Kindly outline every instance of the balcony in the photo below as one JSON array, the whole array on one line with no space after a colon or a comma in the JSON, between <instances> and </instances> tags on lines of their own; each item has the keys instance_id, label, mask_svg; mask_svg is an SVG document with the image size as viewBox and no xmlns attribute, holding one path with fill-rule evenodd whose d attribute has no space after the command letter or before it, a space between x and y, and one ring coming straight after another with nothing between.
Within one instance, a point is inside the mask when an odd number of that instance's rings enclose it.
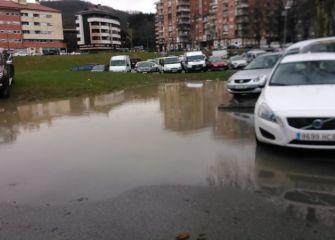
<instances>
[{"instance_id":1,"label":"balcony","mask_svg":"<svg viewBox=\"0 0 335 240\"><path fill-rule=\"evenodd\" d=\"M190 7L180 6L178 6L177 9L177 14L190 13Z\"/></svg>"},{"instance_id":2,"label":"balcony","mask_svg":"<svg viewBox=\"0 0 335 240\"><path fill-rule=\"evenodd\" d=\"M178 21L178 26L186 25L190 25L191 24L190 20L186 20L180 19Z\"/></svg>"}]
</instances>

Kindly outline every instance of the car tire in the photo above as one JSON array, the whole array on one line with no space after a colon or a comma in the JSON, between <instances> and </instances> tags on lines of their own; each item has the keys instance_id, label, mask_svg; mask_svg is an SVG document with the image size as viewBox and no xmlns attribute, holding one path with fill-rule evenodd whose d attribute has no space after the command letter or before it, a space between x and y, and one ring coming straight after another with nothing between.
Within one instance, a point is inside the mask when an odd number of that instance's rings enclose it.
<instances>
[{"instance_id":1,"label":"car tire","mask_svg":"<svg viewBox=\"0 0 335 240\"><path fill-rule=\"evenodd\" d=\"M11 94L11 86L13 85L9 85L9 80L7 80L7 82L4 88L0 93L1 97L4 98L9 98Z\"/></svg>"}]
</instances>

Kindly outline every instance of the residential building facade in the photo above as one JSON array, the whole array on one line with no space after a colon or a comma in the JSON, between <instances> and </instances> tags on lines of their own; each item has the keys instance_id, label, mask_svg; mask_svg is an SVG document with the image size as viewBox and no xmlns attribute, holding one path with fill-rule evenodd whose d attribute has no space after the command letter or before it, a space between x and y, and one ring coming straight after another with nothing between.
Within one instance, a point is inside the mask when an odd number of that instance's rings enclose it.
<instances>
[{"instance_id":1,"label":"residential building facade","mask_svg":"<svg viewBox=\"0 0 335 240\"><path fill-rule=\"evenodd\" d=\"M120 20L114 16L110 13L99 9L93 9L80 12L76 15L77 42L81 51L103 51L110 50L121 47L121 31Z\"/></svg>"},{"instance_id":2,"label":"residential building facade","mask_svg":"<svg viewBox=\"0 0 335 240\"><path fill-rule=\"evenodd\" d=\"M0 48L6 48L13 51L24 50L31 54L52 51L59 51L66 48L66 46L63 42L64 38L63 36L62 15L58 10L53 9L43 6L38 3L27 3L26 0L4 0L0 2Z\"/></svg>"},{"instance_id":3,"label":"residential building facade","mask_svg":"<svg viewBox=\"0 0 335 240\"><path fill-rule=\"evenodd\" d=\"M268 27L267 22L276 20L271 16L265 19L260 20L259 13L264 13L260 16L276 12L276 1L262 1L264 4L257 3L257 0L159 0L156 4L157 11L156 16L156 34L157 48L169 50L174 49L191 49L205 47L221 48L230 45L254 45L263 38L270 37L275 40L278 36ZM256 36L256 29L260 35Z\"/></svg>"}]
</instances>

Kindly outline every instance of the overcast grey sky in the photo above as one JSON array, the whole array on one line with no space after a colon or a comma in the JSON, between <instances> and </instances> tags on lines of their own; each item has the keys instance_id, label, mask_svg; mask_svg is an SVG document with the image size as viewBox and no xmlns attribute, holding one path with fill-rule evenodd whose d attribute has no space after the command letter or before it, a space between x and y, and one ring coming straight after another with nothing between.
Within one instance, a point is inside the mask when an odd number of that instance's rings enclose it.
<instances>
[{"instance_id":1,"label":"overcast grey sky","mask_svg":"<svg viewBox=\"0 0 335 240\"><path fill-rule=\"evenodd\" d=\"M133 10L140 11L148 13L149 12L155 12L155 8L154 3L158 0L85 0L96 4L100 4L112 7L116 9L123 10L131 11ZM30 2L34 2L34 0L27 0Z\"/></svg>"}]
</instances>

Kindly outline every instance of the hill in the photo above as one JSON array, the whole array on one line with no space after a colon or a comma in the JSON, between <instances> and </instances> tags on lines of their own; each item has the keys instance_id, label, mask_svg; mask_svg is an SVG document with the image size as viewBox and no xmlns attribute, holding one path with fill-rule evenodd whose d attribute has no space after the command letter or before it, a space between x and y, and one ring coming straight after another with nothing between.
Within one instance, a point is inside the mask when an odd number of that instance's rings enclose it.
<instances>
[{"instance_id":1,"label":"hill","mask_svg":"<svg viewBox=\"0 0 335 240\"><path fill-rule=\"evenodd\" d=\"M76 27L74 15L78 12L87 9L98 8L111 13L120 19L122 31L122 37L123 47L138 46L142 46L150 48L154 48L155 44L155 32L154 34L155 14L146 14L139 12L126 12L115 9L111 7L100 5L96 5L86 1L78 0L57 0L55 1L42 1L41 4L48 7L60 10L62 13L63 21L63 25L64 29L75 29ZM128 36L131 32L132 37ZM130 40L130 39L132 39L132 44Z\"/></svg>"}]
</instances>

